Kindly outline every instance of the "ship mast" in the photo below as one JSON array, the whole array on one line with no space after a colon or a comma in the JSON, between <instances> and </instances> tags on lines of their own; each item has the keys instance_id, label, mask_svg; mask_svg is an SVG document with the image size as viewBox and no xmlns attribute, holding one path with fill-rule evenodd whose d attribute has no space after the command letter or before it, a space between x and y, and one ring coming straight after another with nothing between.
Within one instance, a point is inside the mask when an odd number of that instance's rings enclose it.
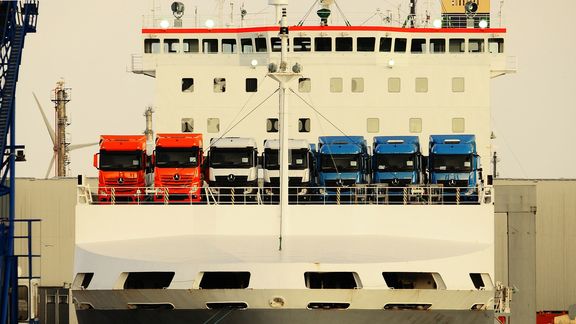
<instances>
[{"instance_id":1,"label":"ship mast","mask_svg":"<svg viewBox=\"0 0 576 324\"><path fill-rule=\"evenodd\" d=\"M269 4L276 6L277 12L281 10L280 27L279 36L281 40L281 56L279 66L273 63L268 66L269 71L268 75L279 83L279 149L280 175L280 217L279 240L279 250L282 250L282 241L284 230L284 219L288 213L288 174L289 170L288 153L288 125L286 119L288 113L288 109L285 98L287 85L290 81L299 76L301 66L297 63L292 67L292 71L288 70L287 56L288 36L288 28L286 14L286 10L287 0L269 0ZM280 10L279 6L284 6Z\"/></svg>"}]
</instances>

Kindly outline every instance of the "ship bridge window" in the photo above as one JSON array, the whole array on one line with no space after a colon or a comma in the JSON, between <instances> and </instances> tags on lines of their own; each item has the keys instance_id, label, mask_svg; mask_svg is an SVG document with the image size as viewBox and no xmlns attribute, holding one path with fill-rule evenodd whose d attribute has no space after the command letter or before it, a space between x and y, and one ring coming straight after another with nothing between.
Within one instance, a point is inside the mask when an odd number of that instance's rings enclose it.
<instances>
[{"instance_id":1,"label":"ship bridge window","mask_svg":"<svg viewBox=\"0 0 576 324\"><path fill-rule=\"evenodd\" d=\"M178 53L179 51L180 43L179 39L164 39L164 53Z\"/></svg>"},{"instance_id":2,"label":"ship bridge window","mask_svg":"<svg viewBox=\"0 0 576 324\"><path fill-rule=\"evenodd\" d=\"M255 46L256 52L260 53L263 52L267 52L267 39L262 37L258 37L260 38L255 38Z\"/></svg>"},{"instance_id":3,"label":"ship bridge window","mask_svg":"<svg viewBox=\"0 0 576 324\"><path fill-rule=\"evenodd\" d=\"M339 93L343 91L343 79L341 78L331 78L330 81L330 92L335 93Z\"/></svg>"},{"instance_id":4,"label":"ship bridge window","mask_svg":"<svg viewBox=\"0 0 576 324\"><path fill-rule=\"evenodd\" d=\"M299 92L301 92L306 93L311 92L311 79L309 78L299 78L298 87Z\"/></svg>"},{"instance_id":5,"label":"ship bridge window","mask_svg":"<svg viewBox=\"0 0 576 324\"><path fill-rule=\"evenodd\" d=\"M353 272L306 272L304 275L305 279L306 287L310 289L352 289L361 288L360 280L357 273Z\"/></svg>"},{"instance_id":6,"label":"ship bridge window","mask_svg":"<svg viewBox=\"0 0 576 324\"><path fill-rule=\"evenodd\" d=\"M455 77L453 78L452 79L452 92L464 92L465 90L465 79L462 77Z\"/></svg>"},{"instance_id":7,"label":"ship bridge window","mask_svg":"<svg viewBox=\"0 0 576 324\"><path fill-rule=\"evenodd\" d=\"M258 80L255 78L246 78L245 83L245 88L246 92L257 92L258 86Z\"/></svg>"},{"instance_id":8,"label":"ship bridge window","mask_svg":"<svg viewBox=\"0 0 576 324\"><path fill-rule=\"evenodd\" d=\"M181 83L181 91L184 92L193 92L194 90L194 79L192 78L182 78Z\"/></svg>"},{"instance_id":9,"label":"ship bridge window","mask_svg":"<svg viewBox=\"0 0 576 324\"><path fill-rule=\"evenodd\" d=\"M357 51L360 52L373 52L375 48L375 38L373 37L358 37L357 40Z\"/></svg>"},{"instance_id":10,"label":"ship bridge window","mask_svg":"<svg viewBox=\"0 0 576 324\"><path fill-rule=\"evenodd\" d=\"M464 133L465 131L465 118L453 118L452 121L452 132L455 133Z\"/></svg>"},{"instance_id":11,"label":"ship bridge window","mask_svg":"<svg viewBox=\"0 0 576 324\"><path fill-rule=\"evenodd\" d=\"M311 51L311 38L307 37L295 37L293 40L293 51L296 52L307 52Z\"/></svg>"},{"instance_id":12,"label":"ship bridge window","mask_svg":"<svg viewBox=\"0 0 576 324\"><path fill-rule=\"evenodd\" d=\"M419 39L412 39L411 42L411 53L426 53L426 39L422 39L418 38Z\"/></svg>"},{"instance_id":13,"label":"ship bridge window","mask_svg":"<svg viewBox=\"0 0 576 324\"><path fill-rule=\"evenodd\" d=\"M469 52L474 53L481 53L485 52L485 46L484 39L469 39L469 45L468 43L469 51Z\"/></svg>"},{"instance_id":14,"label":"ship bridge window","mask_svg":"<svg viewBox=\"0 0 576 324\"><path fill-rule=\"evenodd\" d=\"M242 38L240 41L242 53L253 53L254 51L253 43L251 38Z\"/></svg>"},{"instance_id":15,"label":"ship bridge window","mask_svg":"<svg viewBox=\"0 0 576 324\"><path fill-rule=\"evenodd\" d=\"M311 126L311 122L310 118L300 118L298 121L298 128L300 133L306 133L310 132Z\"/></svg>"},{"instance_id":16,"label":"ship bridge window","mask_svg":"<svg viewBox=\"0 0 576 324\"><path fill-rule=\"evenodd\" d=\"M215 93L222 93L226 92L226 79L224 78L214 78L213 85L213 89Z\"/></svg>"},{"instance_id":17,"label":"ship bridge window","mask_svg":"<svg viewBox=\"0 0 576 324\"><path fill-rule=\"evenodd\" d=\"M222 53L228 54L232 54L237 52L237 43L236 39L222 39Z\"/></svg>"},{"instance_id":18,"label":"ship bridge window","mask_svg":"<svg viewBox=\"0 0 576 324\"><path fill-rule=\"evenodd\" d=\"M270 133L277 133L279 129L278 118L268 118L266 122L266 131Z\"/></svg>"},{"instance_id":19,"label":"ship bridge window","mask_svg":"<svg viewBox=\"0 0 576 324\"><path fill-rule=\"evenodd\" d=\"M181 121L181 130L183 133L187 133L195 131L194 130L194 119L192 118L182 118Z\"/></svg>"},{"instance_id":20,"label":"ship bridge window","mask_svg":"<svg viewBox=\"0 0 576 324\"><path fill-rule=\"evenodd\" d=\"M218 39L203 39L202 42L202 48L204 53L218 53Z\"/></svg>"},{"instance_id":21,"label":"ship bridge window","mask_svg":"<svg viewBox=\"0 0 576 324\"><path fill-rule=\"evenodd\" d=\"M220 119L218 118L207 118L207 131L210 133L218 133L220 130Z\"/></svg>"},{"instance_id":22,"label":"ship bridge window","mask_svg":"<svg viewBox=\"0 0 576 324\"><path fill-rule=\"evenodd\" d=\"M379 51L382 52L391 52L392 46L392 38L386 37L381 37L380 40Z\"/></svg>"},{"instance_id":23,"label":"ship bridge window","mask_svg":"<svg viewBox=\"0 0 576 324\"><path fill-rule=\"evenodd\" d=\"M201 279L199 285L199 289L245 289L249 286L250 276L250 272L202 272L201 275Z\"/></svg>"},{"instance_id":24,"label":"ship bridge window","mask_svg":"<svg viewBox=\"0 0 576 324\"><path fill-rule=\"evenodd\" d=\"M388 78L388 92L393 93L399 93L401 90L401 79L396 77L390 77L392 78Z\"/></svg>"},{"instance_id":25,"label":"ship bridge window","mask_svg":"<svg viewBox=\"0 0 576 324\"><path fill-rule=\"evenodd\" d=\"M379 131L379 118L367 118L367 132L370 133L378 133Z\"/></svg>"},{"instance_id":26,"label":"ship bridge window","mask_svg":"<svg viewBox=\"0 0 576 324\"><path fill-rule=\"evenodd\" d=\"M446 51L446 40L444 39L430 39L430 52L433 53L445 53Z\"/></svg>"},{"instance_id":27,"label":"ship bridge window","mask_svg":"<svg viewBox=\"0 0 576 324\"><path fill-rule=\"evenodd\" d=\"M335 39L336 45L336 51L352 51L353 49L353 41L352 37L338 37Z\"/></svg>"},{"instance_id":28,"label":"ship bridge window","mask_svg":"<svg viewBox=\"0 0 576 324\"><path fill-rule=\"evenodd\" d=\"M314 50L318 52L328 51L332 51L332 39L328 37L318 37L314 38Z\"/></svg>"},{"instance_id":29,"label":"ship bridge window","mask_svg":"<svg viewBox=\"0 0 576 324\"><path fill-rule=\"evenodd\" d=\"M160 48L161 50L160 44L160 40L158 39L145 39L144 44L144 49L145 53L160 53Z\"/></svg>"},{"instance_id":30,"label":"ship bridge window","mask_svg":"<svg viewBox=\"0 0 576 324\"><path fill-rule=\"evenodd\" d=\"M422 77L415 79L415 91L418 93L424 93L428 92L428 78Z\"/></svg>"},{"instance_id":31,"label":"ship bridge window","mask_svg":"<svg viewBox=\"0 0 576 324\"><path fill-rule=\"evenodd\" d=\"M126 278L123 285L123 289L163 289L169 287L175 274L174 272L130 272L121 274Z\"/></svg>"},{"instance_id":32,"label":"ship bridge window","mask_svg":"<svg viewBox=\"0 0 576 324\"><path fill-rule=\"evenodd\" d=\"M398 289L447 289L441 277L438 273L412 272L383 272L382 274L386 283L389 288Z\"/></svg>"},{"instance_id":33,"label":"ship bridge window","mask_svg":"<svg viewBox=\"0 0 576 324\"><path fill-rule=\"evenodd\" d=\"M490 53L504 53L504 39L502 38L489 38L488 41Z\"/></svg>"},{"instance_id":34,"label":"ship bridge window","mask_svg":"<svg viewBox=\"0 0 576 324\"><path fill-rule=\"evenodd\" d=\"M281 39L278 37L272 37L271 40L271 44L272 52L280 52L281 50ZM290 45L290 39L288 39L288 49L289 51Z\"/></svg>"},{"instance_id":35,"label":"ship bridge window","mask_svg":"<svg viewBox=\"0 0 576 324\"><path fill-rule=\"evenodd\" d=\"M186 53L198 53L200 48L199 47L199 40L197 39L184 39L183 42L183 52Z\"/></svg>"},{"instance_id":36,"label":"ship bridge window","mask_svg":"<svg viewBox=\"0 0 576 324\"><path fill-rule=\"evenodd\" d=\"M449 42L449 52L452 53L461 53L465 52L465 39L461 38L457 38L459 39L450 39Z\"/></svg>"},{"instance_id":37,"label":"ship bridge window","mask_svg":"<svg viewBox=\"0 0 576 324\"><path fill-rule=\"evenodd\" d=\"M405 38L396 38L394 44L394 52L398 53L402 53L406 52L407 43L407 39Z\"/></svg>"},{"instance_id":38,"label":"ship bridge window","mask_svg":"<svg viewBox=\"0 0 576 324\"><path fill-rule=\"evenodd\" d=\"M364 92L364 78L352 78L351 81L351 89L353 93L360 93Z\"/></svg>"},{"instance_id":39,"label":"ship bridge window","mask_svg":"<svg viewBox=\"0 0 576 324\"><path fill-rule=\"evenodd\" d=\"M422 131L422 119L420 118L410 118L409 121L409 132L412 133L421 133Z\"/></svg>"}]
</instances>

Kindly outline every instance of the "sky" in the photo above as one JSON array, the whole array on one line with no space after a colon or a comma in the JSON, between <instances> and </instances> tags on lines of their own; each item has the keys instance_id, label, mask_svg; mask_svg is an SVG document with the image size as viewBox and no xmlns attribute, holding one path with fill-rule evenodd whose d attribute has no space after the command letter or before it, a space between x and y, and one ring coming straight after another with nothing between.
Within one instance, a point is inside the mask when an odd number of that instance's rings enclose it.
<instances>
[{"instance_id":1,"label":"sky","mask_svg":"<svg viewBox=\"0 0 576 324\"><path fill-rule=\"evenodd\" d=\"M68 128L69 140L74 144L97 142L100 134L124 134L141 133L145 126L143 114L146 107L154 104L154 79L128 72L131 55L140 53L140 31L144 15L149 15L153 6L167 12L172 1L154 0L90 1L56 0L40 0L40 14L38 20L38 33L27 36L17 90L17 144L25 145L27 162L17 164L17 176L44 178L52 155L52 144L31 93L36 93L49 119L53 120L54 110L49 96L57 81L64 79L71 90L71 100L67 107L71 124ZM498 173L501 178L576 178L576 168L572 167L572 161L576 160L576 151L572 147L576 138L576 48L572 13L576 11L576 0L560 0L551 5L536 6L534 1L502 0L502 23L508 30L506 52L517 62L518 73L492 79L492 123L495 136L495 149L499 154ZM357 7L358 1L338 0L338 4L352 24L359 24L371 18L368 23L377 24L376 9L405 17L409 0L362 1L362 8ZM92 156L98 149L94 146L71 152L70 177L81 173L92 177L97 174L92 165ZM193 19L196 7L199 21L218 18L217 0L179 0L186 5L186 17ZM236 0L233 7L236 12L243 3L249 20L259 18L272 12L266 0ZM314 0L291 0L288 9L292 24L305 15ZM419 0L419 12L430 8L433 18L439 15L436 2L432 0ZM492 0L493 26L498 26L500 0ZM224 13L229 16L231 5L226 1Z\"/></svg>"}]
</instances>

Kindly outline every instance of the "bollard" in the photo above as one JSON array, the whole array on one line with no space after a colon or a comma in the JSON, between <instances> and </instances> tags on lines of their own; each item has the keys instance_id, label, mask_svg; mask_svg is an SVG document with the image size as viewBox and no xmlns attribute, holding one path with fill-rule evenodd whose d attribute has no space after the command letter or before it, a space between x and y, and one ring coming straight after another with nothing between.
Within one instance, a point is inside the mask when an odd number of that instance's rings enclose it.
<instances>
[{"instance_id":1,"label":"bollard","mask_svg":"<svg viewBox=\"0 0 576 324\"><path fill-rule=\"evenodd\" d=\"M235 189L233 188L231 188L231 204L234 205L235 201Z\"/></svg>"},{"instance_id":2,"label":"bollard","mask_svg":"<svg viewBox=\"0 0 576 324\"><path fill-rule=\"evenodd\" d=\"M116 188L112 187L110 192L111 196L110 198L111 204L115 204L115 189Z\"/></svg>"}]
</instances>

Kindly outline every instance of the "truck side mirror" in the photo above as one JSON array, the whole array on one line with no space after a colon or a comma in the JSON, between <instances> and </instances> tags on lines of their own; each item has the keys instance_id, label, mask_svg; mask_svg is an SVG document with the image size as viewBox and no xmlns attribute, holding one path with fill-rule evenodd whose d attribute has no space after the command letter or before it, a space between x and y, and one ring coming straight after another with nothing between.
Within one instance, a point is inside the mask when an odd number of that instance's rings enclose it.
<instances>
[{"instance_id":1,"label":"truck side mirror","mask_svg":"<svg viewBox=\"0 0 576 324\"><path fill-rule=\"evenodd\" d=\"M154 150L152 155L150 157L150 163L151 167L154 167L155 166L156 158L156 151Z\"/></svg>"},{"instance_id":2,"label":"truck side mirror","mask_svg":"<svg viewBox=\"0 0 576 324\"><path fill-rule=\"evenodd\" d=\"M263 165L263 155L259 156L257 156L257 163L261 168Z\"/></svg>"},{"instance_id":3,"label":"truck side mirror","mask_svg":"<svg viewBox=\"0 0 576 324\"><path fill-rule=\"evenodd\" d=\"M493 185L493 177L492 175L488 175L487 178L487 184L489 185Z\"/></svg>"},{"instance_id":4,"label":"truck side mirror","mask_svg":"<svg viewBox=\"0 0 576 324\"><path fill-rule=\"evenodd\" d=\"M93 166L97 169L99 169L99 154L101 153L96 153L95 155L94 153L93 160Z\"/></svg>"}]
</instances>

